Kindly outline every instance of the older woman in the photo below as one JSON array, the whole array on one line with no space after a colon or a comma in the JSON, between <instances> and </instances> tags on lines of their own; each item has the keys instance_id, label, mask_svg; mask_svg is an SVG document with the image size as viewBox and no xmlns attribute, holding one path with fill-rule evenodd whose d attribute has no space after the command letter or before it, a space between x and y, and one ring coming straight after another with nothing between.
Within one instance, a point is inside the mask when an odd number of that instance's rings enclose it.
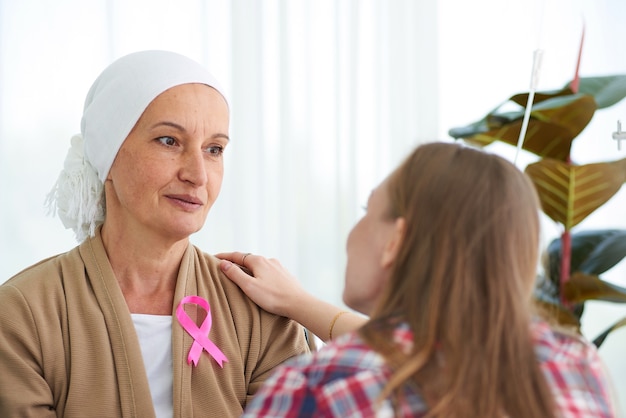
<instances>
[{"instance_id":1,"label":"older woman","mask_svg":"<svg viewBox=\"0 0 626 418\"><path fill-rule=\"evenodd\" d=\"M222 89L204 68L188 58L166 51L145 51L122 57L103 71L87 95L80 134L74 137L63 171L50 198L65 225L74 229L81 244L72 250L29 267L0 286L0 416L77 417L95 416L142 417L238 416L274 367L287 359L308 350L303 329L294 322L261 309L220 272L218 260L190 244L189 236L200 229L219 193L223 175L223 153L229 142L229 109Z\"/></svg>"}]
</instances>

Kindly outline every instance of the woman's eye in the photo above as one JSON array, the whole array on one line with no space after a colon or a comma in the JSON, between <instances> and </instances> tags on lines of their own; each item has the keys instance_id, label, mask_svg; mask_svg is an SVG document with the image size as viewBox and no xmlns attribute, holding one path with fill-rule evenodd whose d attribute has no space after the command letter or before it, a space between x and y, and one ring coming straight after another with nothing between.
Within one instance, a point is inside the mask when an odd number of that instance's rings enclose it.
<instances>
[{"instance_id":1,"label":"woman's eye","mask_svg":"<svg viewBox=\"0 0 626 418\"><path fill-rule=\"evenodd\" d=\"M173 138L168 136L165 136L157 138L158 141L164 145L171 146L172 146L176 145L177 141Z\"/></svg>"},{"instance_id":2,"label":"woman's eye","mask_svg":"<svg viewBox=\"0 0 626 418\"><path fill-rule=\"evenodd\" d=\"M223 154L224 151L224 147L215 145L217 146L211 146L207 148L207 152L212 155L214 156L218 156Z\"/></svg>"}]
</instances>

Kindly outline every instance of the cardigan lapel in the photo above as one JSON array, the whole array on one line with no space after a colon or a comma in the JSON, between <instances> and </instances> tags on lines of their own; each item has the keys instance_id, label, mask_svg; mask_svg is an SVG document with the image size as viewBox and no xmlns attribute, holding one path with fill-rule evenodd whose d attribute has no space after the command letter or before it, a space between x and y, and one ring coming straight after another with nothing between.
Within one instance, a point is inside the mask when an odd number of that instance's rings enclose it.
<instances>
[{"instance_id":1,"label":"cardigan lapel","mask_svg":"<svg viewBox=\"0 0 626 418\"><path fill-rule=\"evenodd\" d=\"M119 394L123 417L155 418L155 414L149 386L139 343L131 316L120 288L114 275L101 239L100 228L98 228L95 237L87 239L79 248L90 281L106 322L115 364L110 366L115 369L118 382Z\"/></svg>"}]
</instances>

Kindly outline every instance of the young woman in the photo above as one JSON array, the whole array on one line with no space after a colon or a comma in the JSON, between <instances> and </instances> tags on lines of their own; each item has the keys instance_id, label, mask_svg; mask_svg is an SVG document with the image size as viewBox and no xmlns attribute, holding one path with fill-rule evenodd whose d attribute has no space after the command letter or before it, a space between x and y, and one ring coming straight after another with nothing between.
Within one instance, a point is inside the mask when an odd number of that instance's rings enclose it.
<instances>
[{"instance_id":1,"label":"young woman","mask_svg":"<svg viewBox=\"0 0 626 418\"><path fill-rule=\"evenodd\" d=\"M532 316L530 305L539 252L539 206L533 186L524 174L501 157L457 144L433 143L419 146L386 180L372 191L365 216L355 226L348 237L344 303L369 318L346 314L304 292L278 262L254 255L245 258L245 264L256 277L250 277L230 263L242 257L241 253L221 254L223 271L256 301L268 309L297 320L326 340L347 331L313 355L303 356L278 368L246 409L245 416L320 417L376 416L431 417L614 417L608 390L608 381L595 348L581 338L552 330L547 324Z\"/></svg>"}]
</instances>

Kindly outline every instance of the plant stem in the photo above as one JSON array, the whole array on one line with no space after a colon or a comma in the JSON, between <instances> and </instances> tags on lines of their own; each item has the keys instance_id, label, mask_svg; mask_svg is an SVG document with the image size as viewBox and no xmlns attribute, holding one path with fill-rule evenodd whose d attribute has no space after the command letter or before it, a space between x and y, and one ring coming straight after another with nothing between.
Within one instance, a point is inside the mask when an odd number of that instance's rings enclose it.
<instances>
[{"instance_id":1,"label":"plant stem","mask_svg":"<svg viewBox=\"0 0 626 418\"><path fill-rule=\"evenodd\" d=\"M571 235L569 230L565 230L561 237L561 243L562 253L561 257L560 280L559 290L561 302L564 306L569 307L570 303L565 296L564 291L565 285L570 277L571 255Z\"/></svg>"}]
</instances>

